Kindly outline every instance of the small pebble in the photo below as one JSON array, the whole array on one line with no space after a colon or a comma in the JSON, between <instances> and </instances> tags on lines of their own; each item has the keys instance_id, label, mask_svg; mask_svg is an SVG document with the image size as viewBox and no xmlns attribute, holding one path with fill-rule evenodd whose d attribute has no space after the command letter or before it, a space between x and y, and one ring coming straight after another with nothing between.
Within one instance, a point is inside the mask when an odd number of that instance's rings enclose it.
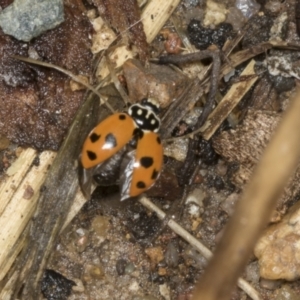
<instances>
[{"instance_id":1,"label":"small pebble","mask_svg":"<svg viewBox=\"0 0 300 300\"><path fill-rule=\"evenodd\" d=\"M135 281L131 283L128 288L129 290L134 292L138 291L140 287L139 286L138 282Z\"/></svg>"},{"instance_id":2,"label":"small pebble","mask_svg":"<svg viewBox=\"0 0 300 300\"><path fill-rule=\"evenodd\" d=\"M208 0L206 3L206 7L205 14L204 18L203 23L204 26L208 26L217 25L225 21L226 17L227 11L224 4L219 2L220 3L217 3L211 0Z\"/></svg>"},{"instance_id":3,"label":"small pebble","mask_svg":"<svg viewBox=\"0 0 300 300\"><path fill-rule=\"evenodd\" d=\"M45 298L50 299L67 299L70 294L71 294L72 288L74 285L75 287L75 282L71 280L68 279L61 274L53 270L45 270L44 275L42 279L41 286L41 290Z\"/></svg>"},{"instance_id":4,"label":"small pebble","mask_svg":"<svg viewBox=\"0 0 300 300\"><path fill-rule=\"evenodd\" d=\"M125 273L125 269L128 264L127 260L123 259L119 259L116 264L116 270L119 276L122 275L126 274Z\"/></svg>"},{"instance_id":5,"label":"small pebble","mask_svg":"<svg viewBox=\"0 0 300 300\"><path fill-rule=\"evenodd\" d=\"M128 263L126 266L124 272L125 270L125 274L132 274L130 273L134 272L135 268L135 265L132 263Z\"/></svg>"},{"instance_id":6,"label":"small pebble","mask_svg":"<svg viewBox=\"0 0 300 300\"><path fill-rule=\"evenodd\" d=\"M262 288L270 290L274 290L278 288L279 288L279 287L282 283L282 281L280 280L270 280L262 278L261 277L260 283L259 283Z\"/></svg>"},{"instance_id":7,"label":"small pebble","mask_svg":"<svg viewBox=\"0 0 300 300\"><path fill-rule=\"evenodd\" d=\"M91 229L98 235L100 236L104 236L105 237L110 226L109 218L104 216L96 216L93 220L91 225Z\"/></svg>"},{"instance_id":8,"label":"small pebble","mask_svg":"<svg viewBox=\"0 0 300 300\"><path fill-rule=\"evenodd\" d=\"M158 275L161 276L166 276L167 275L167 271L166 268L164 268L160 267L159 269L158 267Z\"/></svg>"},{"instance_id":9,"label":"small pebble","mask_svg":"<svg viewBox=\"0 0 300 300\"><path fill-rule=\"evenodd\" d=\"M76 284L76 285L72 287L72 289L74 292L83 293L85 290L84 284L83 284L82 280L81 280L77 278L75 278L74 281Z\"/></svg>"},{"instance_id":10,"label":"small pebble","mask_svg":"<svg viewBox=\"0 0 300 300\"><path fill-rule=\"evenodd\" d=\"M165 43L164 41L164 46L167 53L172 54L179 54L182 50L182 42L180 38L177 33L173 33L171 31L167 36Z\"/></svg>"},{"instance_id":11,"label":"small pebble","mask_svg":"<svg viewBox=\"0 0 300 300\"><path fill-rule=\"evenodd\" d=\"M170 267L176 267L178 264L179 260L179 256L178 241L172 240L168 243L165 253L165 258L166 264Z\"/></svg>"},{"instance_id":12,"label":"small pebble","mask_svg":"<svg viewBox=\"0 0 300 300\"><path fill-rule=\"evenodd\" d=\"M103 278L104 276L104 272L100 266L91 264L86 264L84 267L84 272L82 280L87 283L89 284L90 283L94 280L96 279L98 280Z\"/></svg>"},{"instance_id":13,"label":"small pebble","mask_svg":"<svg viewBox=\"0 0 300 300\"><path fill-rule=\"evenodd\" d=\"M89 243L89 235L88 231L82 228L78 228L76 231L76 239L75 241L76 251L80 253L84 251L88 245Z\"/></svg>"},{"instance_id":14,"label":"small pebble","mask_svg":"<svg viewBox=\"0 0 300 300\"><path fill-rule=\"evenodd\" d=\"M255 0L236 0L236 4L235 2L236 7L240 10L245 17L249 19L252 16L258 12L261 6L261 5L256 2Z\"/></svg>"},{"instance_id":15,"label":"small pebble","mask_svg":"<svg viewBox=\"0 0 300 300\"><path fill-rule=\"evenodd\" d=\"M259 274L259 270L258 263L259 262L255 261L251 263L246 267L246 280L254 283L258 283L260 278Z\"/></svg>"},{"instance_id":16,"label":"small pebble","mask_svg":"<svg viewBox=\"0 0 300 300\"><path fill-rule=\"evenodd\" d=\"M240 195L236 193L232 193L232 194L228 196L222 204L221 206L224 211L230 216L233 214L236 202L237 202L240 196Z\"/></svg>"},{"instance_id":17,"label":"small pebble","mask_svg":"<svg viewBox=\"0 0 300 300\"><path fill-rule=\"evenodd\" d=\"M11 35L17 39L28 42L33 38L38 36L44 32L55 27L64 21L64 8L62 0L51 0L53 1L43 0L36 1L28 0L15 0L13 3L0 12L0 25L4 33Z\"/></svg>"},{"instance_id":18,"label":"small pebble","mask_svg":"<svg viewBox=\"0 0 300 300\"><path fill-rule=\"evenodd\" d=\"M219 161L216 167L216 172L217 170L218 175L223 176L225 176L227 172L227 165L223 160L219 160Z\"/></svg>"},{"instance_id":19,"label":"small pebble","mask_svg":"<svg viewBox=\"0 0 300 300\"><path fill-rule=\"evenodd\" d=\"M159 290L160 294L165 298L163 299L169 300L171 299L170 294L170 290L167 284L161 284L163 285L159 285Z\"/></svg>"},{"instance_id":20,"label":"small pebble","mask_svg":"<svg viewBox=\"0 0 300 300\"><path fill-rule=\"evenodd\" d=\"M183 257L186 259L191 259L195 262L194 267L199 268L199 269L205 267L207 264L207 260L196 250L191 246L188 246L183 253Z\"/></svg>"},{"instance_id":21,"label":"small pebble","mask_svg":"<svg viewBox=\"0 0 300 300\"><path fill-rule=\"evenodd\" d=\"M151 247L153 248L149 248L145 249L145 252L149 257L151 261L151 265L153 269L158 263L164 259L164 257L163 252L161 247Z\"/></svg>"},{"instance_id":22,"label":"small pebble","mask_svg":"<svg viewBox=\"0 0 300 300\"><path fill-rule=\"evenodd\" d=\"M191 217L196 218L200 216L200 210L199 206L194 204L190 204L189 207L188 211L191 216Z\"/></svg>"},{"instance_id":23,"label":"small pebble","mask_svg":"<svg viewBox=\"0 0 300 300\"><path fill-rule=\"evenodd\" d=\"M207 193L201 189L195 188L197 189L192 190L188 195L186 199L186 204L190 203L194 203L198 205L199 207L203 208L203 202L206 197L207 197Z\"/></svg>"},{"instance_id":24,"label":"small pebble","mask_svg":"<svg viewBox=\"0 0 300 300\"><path fill-rule=\"evenodd\" d=\"M164 155L172 157L178 161L179 161L183 162L185 159L187 154L188 146L188 139L184 138L174 140L171 144L166 144L164 148Z\"/></svg>"}]
</instances>

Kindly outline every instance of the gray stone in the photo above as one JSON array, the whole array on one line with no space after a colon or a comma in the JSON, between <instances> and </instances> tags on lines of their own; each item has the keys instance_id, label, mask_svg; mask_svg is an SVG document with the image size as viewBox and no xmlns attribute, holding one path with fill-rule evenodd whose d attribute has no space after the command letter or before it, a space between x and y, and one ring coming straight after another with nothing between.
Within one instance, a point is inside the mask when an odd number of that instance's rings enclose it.
<instances>
[{"instance_id":1,"label":"gray stone","mask_svg":"<svg viewBox=\"0 0 300 300\"><path fill-rule=\"evenodd\" d=\"M12 4L3 10L0 14L0 25L4 33L12 36L19 40L27 42L33 38L38 36L45 31L55 27L64 21L63 6L62 0L15 0Z\"/></svg>"}]
</instances>

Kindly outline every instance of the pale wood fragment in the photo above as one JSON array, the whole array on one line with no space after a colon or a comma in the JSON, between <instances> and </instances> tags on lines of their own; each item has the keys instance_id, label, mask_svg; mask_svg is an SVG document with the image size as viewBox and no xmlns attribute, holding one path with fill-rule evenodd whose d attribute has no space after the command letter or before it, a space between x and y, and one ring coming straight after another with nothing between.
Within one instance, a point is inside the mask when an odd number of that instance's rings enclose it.
<instances>
[{"instance_id":1,"label":"pale wood fragment","mask_svg":"<svg viewBox=\"0 0 300 300\"><path fill-rule=\"evenodd\" d=\"M33 161L36 156L36 150L29 148L23 150L15 162L10 166L6 172L6 176L0 186L0 219L6 206L9 202L14 194L16 189L20 183L23 179Z\"/></svg>"},{"instance_id":2,"label":"pale wood fragment","mask_svg":"<svg viewBox=\"0 0 300 300\"><path fill-rule=\"evenodd\" d=\"M217 106L209 116L206 121L202 128L203 134L202 133L203 138L207 140L210 139L223 122L229 115L232 111L258 79L258 76L255 75L254 69L255 61L251 60L247 66L241 74L240 78L244 77L246 79L238 82L239 83L234 83L230 89ZM247 79L247 75L249 78Z\"/></svg>"},{"instance_id":3,"label":"pale wood fragment","mask_svg":"<svg viewBox=\"0 0 300 300\"><path fill-rule=\"evenodd\" d=\"M54 152L50 151L44 151L39 157L40 162L38 166L33 166L30 168L31 163L27 164L27 174L19 184L10 202L6 206L1 216L0 221L0 280L2 280L5 275L3 264L6 264L5 270L7 270L7 262L8 257L15 257L17 253L10 255L11 249L12 249L25 228L29 220L30 220L35 209L40 192L40 188L43 182L49 167L51 164L55 156ZM28 153L22 156L28 156L32 158L32 149L27 149ZM21 250L19 246L17 250ZM24 170L23 175L26 173Z\"/></svg>"}]
</instances>

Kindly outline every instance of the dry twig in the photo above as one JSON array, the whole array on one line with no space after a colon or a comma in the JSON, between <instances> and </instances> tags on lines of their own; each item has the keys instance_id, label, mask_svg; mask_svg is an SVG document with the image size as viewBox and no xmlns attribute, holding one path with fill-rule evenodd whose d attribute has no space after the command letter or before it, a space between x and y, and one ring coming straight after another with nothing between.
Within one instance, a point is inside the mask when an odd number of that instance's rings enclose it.
<instances>
[{"instance_id":1,"label":"dry twig","mask_svg":"<svg viewBox=\"0 0 300 300\"><path fill-rule=\"evenodd\" d=\"M300 110L300 92L298 89L296 97L292 100L290 105L263 155L259 164L253 174L252 179L247 186L242 197L238 203L234 213L227 225L223 236L216 249L215 255L209 263L206 271L196 287L193 300L221 300L230 299L230 295L233 287L236 282L239 275L245 266L254 246L262 231L269 221L272 211L281 195L286 184L298 164L300 155L300 140L298 136L298 129L300 126L300 121L298 113ZM227 272L220 272L220 270L227 270Z\"/></svg>"}]
</instances>

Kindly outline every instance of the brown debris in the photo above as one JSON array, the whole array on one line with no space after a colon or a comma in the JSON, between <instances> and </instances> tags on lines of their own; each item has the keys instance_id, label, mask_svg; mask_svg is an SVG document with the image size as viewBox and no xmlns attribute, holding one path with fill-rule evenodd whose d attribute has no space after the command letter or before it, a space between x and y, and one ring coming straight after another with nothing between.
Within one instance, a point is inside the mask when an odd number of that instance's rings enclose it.
<instances>
[{"instance_id":1,"label":"brown debris","mask_svg":"<svg viewBox=\"0 0 300 300\"><path fill-rule=\"evenodd\" d=\"M0 84L0 133L19 145L25 145L41 149L58 149L67 129L83 99L84 91L72 91L70 85L70 79L54 70L43 69L13 60L8 56L17 54L24 56L28 56L29 44L27 47L0 32L0 47L1 51L0 60L2 74ZM60 26L47 32L33 42L31 50L35 51L42 59L65 68L77 74L82 73L90 76L92 55L89 49L89 33L91 28L86 17L82 15L81 11L73 7L65 6L65 22Z\"/></svg>"},{"instance_id":2,"label":"brown debris","mask_svg":"<svg viewBox=\"0 0 300 300\"><path fill-rule=\"evenodd\" d=\"M10 143L10 141L5 137L0 135L0 150L4 150L4 149L8 148L8 147Z\"/></svg>"},{"instance_id":3,"label":"brown debris","mask_svg":"<svg viewBox=\"0 0 300 300\"><path fill-rule=\"evenodd\" d=\"M143 29L143 25L141 21L140 13L137 1L133 0L124 1L122 0L92 0L95 6L97 6L99 12L102 17L108 21L115 30L121 34L126 44L128 44L128 40L137 47L140 57L141 61L147 60L149 54L148 51L148 45L146 40L146 36Z\"/></svg>"},{"instance_id":4,"label":"brown debris","mask_svg":"<svg viewBox=\"0 0 300 300\"><path fill-rule=\"evenodd\" d=\"M168 169L170 168L165 167L165 168L157 181L153 187L146 194L150 197L159 197L164 198L165 202L167 200L173 201L179 197L182 193L182 187L179 186L178 183L176 176L173 172Z\"/></svg>"},{"instance_id":5,"label":"brown debris","mask_svg":"<svg viewBox=\"0 0 300 300\"><path fill-rule=\"evenodd\" d=\"M168 106L183 90L187 80L184 76L172 70L170 67L151 64L147 68L143 66L141 62L133 59L129 59L123 64L124 75L126 79L129 97L133 102L137 102L144 98L151 97L156 98L162 108Z\"/></svg>"},{"instance_id":6,"label":"brown debris","mask_svg":"<svg viewBox=\"0 0 300 300\"><path fill-rule=\"evenodd\" d=\"M182 42L179 36L176 32L172 32L168 29L164 29L161 31L161 35L165 38L164 47L167 53L172 54L179 54L182 50Z\"/></svg>"},{"instance_id":7,"label":"brown debris","mask_svg":"<svg viewBox=\"0 0 300 300\"><path fill-rule=\"evenodd\" d=\"M238 162L246 166L251 169L255 165L257 164L264 149L280 119L280 115L276 113L251 110L249 110L247 115L244 120L242 125L237 127L235 130L224 131L213 139L213 145L216 152L231 162Z\"/></svg>"},{"instance_id":8,"label":"brown debris","mask_svg":"<svg viewBox=\"0 0 300 300\"><path fill-rule=\"evenodd\" d=\"M237 187L241 188L249 181L254 169L266 147L271 137L281 118L280 114L273 112L249 110L244 120L242 125L238 126L235 130L224 131L213 139L213 145L216 152L230 162L235 162L239 163L239 169L232 175L231 180ZM300 176L300 165L299 165L292 180L290 180L281 199L277 205L277 212L274 212L271 221L275 222L279 220L281 215L286 211L289 202L294 200L297 196L300 190L299 180Z\"/></svg>"},{"instance_id":9,"label":"brown debris","mask_svg":"<svg viewBox=\"0 0 300 300\"><path fill-rule=\"evenodd\" d=\"M34 194L34 192L33 188L29 185L27 185L25 191L24 189L23 199L30 200Z\"/></svg>"},{"instance_id":10,"label":"brown debris","mask_svg":"<svg viewBox=\"0 0 300 300\"><path fill-rule=\"evenodd\" d=\"M156 265L164 259L163 251L161 247L153 247L151 248L147 248L146 247L145 252L149 257L151 261L151 265L152 269L154 269Z\"/></svg>"}]
</instances>

